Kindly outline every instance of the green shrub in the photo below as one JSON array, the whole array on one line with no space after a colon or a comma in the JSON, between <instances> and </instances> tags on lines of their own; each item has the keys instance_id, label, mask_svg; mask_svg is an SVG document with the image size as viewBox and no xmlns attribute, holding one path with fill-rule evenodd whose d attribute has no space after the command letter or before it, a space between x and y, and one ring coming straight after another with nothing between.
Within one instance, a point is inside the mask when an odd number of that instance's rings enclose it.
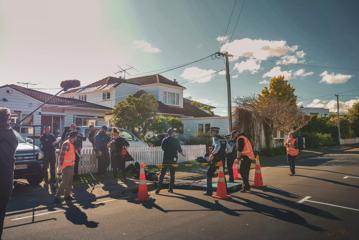
<instances>
[{"instance_id":1,"label":"green shrub","mask_svg":"<svg viewBox=\"0 0 359 240\"><path fill-rule=\"evenodd\" d=\"M275 156L282 155L286 154L285 148L281 146L281 147L270 148L262 149L259 153L259 155L270 156Z\"/></svg>"},{"instance_id":2,"label":"green shrub","mask_svg":"<svg viewBox=\"0 0 359 240\"><path fill-rule=\"evenodd\" d=\"M335 145L336 143L333 139L332 135L328 133L305 133L302 135L306 138L305 139L306 148L314 148L322 146L328 146Z\"/></svg>"}]
</instances>

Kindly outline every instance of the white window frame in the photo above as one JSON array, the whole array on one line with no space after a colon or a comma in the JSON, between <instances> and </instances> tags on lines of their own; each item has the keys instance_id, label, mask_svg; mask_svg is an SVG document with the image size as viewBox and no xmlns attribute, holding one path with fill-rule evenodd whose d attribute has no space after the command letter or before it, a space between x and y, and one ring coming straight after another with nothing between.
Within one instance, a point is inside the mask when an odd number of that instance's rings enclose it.
<instances>
[{"instance_id":1,"label":"white window frame","mask_svg":"<svg viewBox=\"0 0 359 240\"><path fill-rule=\"evenodd\" d=\"M107 92L102 92L102 100L106 101L111 99L111 92L109 91L105 91Z\"/></svg>"}]
</instances>

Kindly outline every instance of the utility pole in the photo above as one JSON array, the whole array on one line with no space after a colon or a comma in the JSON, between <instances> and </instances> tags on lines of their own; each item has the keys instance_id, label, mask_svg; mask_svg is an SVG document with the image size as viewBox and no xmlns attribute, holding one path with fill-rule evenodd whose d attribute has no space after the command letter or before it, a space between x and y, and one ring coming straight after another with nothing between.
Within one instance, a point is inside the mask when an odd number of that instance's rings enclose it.
<instances>
[{"instance_id":1,"label":"utility pole","mask_svg":"<svg viewBox=\"0 0 359 240\"><path fill-rule=\"evenodd\" d=\"M232 105L231 88L230 76L229 67L229 62L228 58L234 56L232 55L231 55L227 52L224 53L218 52L215 54L218 56L224 57L225 58L226 72L227 93L228 107L229 128L229 132L233 131L232 130Z\"/></svg>"},{"instance_id":2,"label":"utility pole","mask_svg":"<svg viewBox=\"0 0 359 240\"><path fill-rule=\"evenodd\" d=\"M340 127L340 122L339 107L339 96L340 95L336 94L335 95L337 99L337 125L338 135L339 145L340 143L341 136Z\"/></svg>"}]
</instances>

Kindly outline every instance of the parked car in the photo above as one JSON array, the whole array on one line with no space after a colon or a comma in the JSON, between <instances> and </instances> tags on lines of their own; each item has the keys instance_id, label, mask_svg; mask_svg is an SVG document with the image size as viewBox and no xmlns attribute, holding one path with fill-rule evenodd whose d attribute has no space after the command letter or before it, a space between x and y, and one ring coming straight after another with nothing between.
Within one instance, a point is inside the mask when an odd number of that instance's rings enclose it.
<instances>
[{"instance_id":1,"label":"parked car","mask_svg":"<svg viewBox=\"0 0 359 240\"><path fill-rule=\"evenodd\" d=\"M43 178L43 161L44 155L38 146L31 144L24 139L18 132L14 131L18 141L18 146L16 150L15 157L15 164L14 179L25 179L32 185L37 185L42 182Z\"/></svg>"}]
</instances>

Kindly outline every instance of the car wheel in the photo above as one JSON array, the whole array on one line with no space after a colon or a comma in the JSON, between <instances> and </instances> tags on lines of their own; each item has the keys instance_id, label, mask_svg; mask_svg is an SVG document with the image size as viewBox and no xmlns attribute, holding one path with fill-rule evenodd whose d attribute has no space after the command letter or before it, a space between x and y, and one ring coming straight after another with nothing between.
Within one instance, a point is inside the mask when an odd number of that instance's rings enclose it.
<instances>
[{"instance_id":1,"label":"car wheel","mask_svg":"<svg viewBox=\"0 0 359 240\"><path fill-rule=\"evenodd\" d=\"M27 177L27 181L28 181L30 185L38 185L43 181L43 177L41 176L33 176L28 178Z\"/></svg>"}]
</instances>

